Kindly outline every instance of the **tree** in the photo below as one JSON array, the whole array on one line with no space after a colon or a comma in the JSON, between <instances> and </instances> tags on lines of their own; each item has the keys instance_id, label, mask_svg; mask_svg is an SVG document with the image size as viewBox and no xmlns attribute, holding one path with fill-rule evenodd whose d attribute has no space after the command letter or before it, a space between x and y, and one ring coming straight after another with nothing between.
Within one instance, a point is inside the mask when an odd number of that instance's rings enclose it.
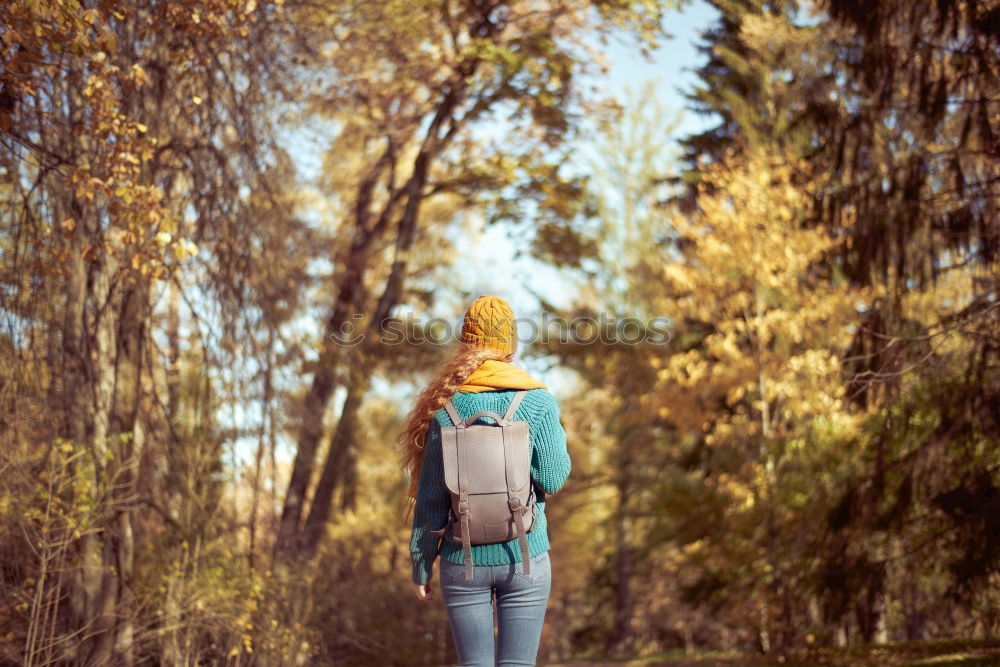
<instances>
[{"instance_id":1,"label":"tree","mask_svg":"<svg viewBox=\"0 0 1000 667\"><path fill-rule=\"evenodd\" d=\"M511 198L529 184L559 177L545 156L569 134L582 93L575 85L575 77L594 57L579 45L583 35L607 33L619 25L635 32L657 32L662 8L658 3L495 3L473 2L342 3L300 6L296 17L308 55L330 53L313 64L331 83L312 101L317 111L336 120L339 130L333 150L338 162L351 155L355 179L333 174L332 190L343 204L344 245L338 257L333 299L325 323L325 334L299 428L295 461L284 504L275 555L279 563L289 554L313 554L329 515L332 496L345 474L345 443L349 443L372 365L365 358L379 339L384 321L404 298L414 245L432 224L421 217L425 202L442 195L458 195L468 206L485 200L489 190ZM348 390L305 524L302 520L327 405L338 385ZM508 113L512 135L506 143L484 141L477 133L487 122L497 122ZM346 348L338 340L348 328L363 330L367 344ZM504 212L510 211L501 197L490 206ZM536 199L545 199L545 188L532 189Z\"/></svg>"},{"instance_id":2,"label":"tree","mask_svg":"<svg viewBox=\"0 0 1000 667\"><path fill-rule=\"evenodd\" d=\"M811 150L814 131L810 110L824 99L830 83L823 68L825 42L817 37L822 26L803 27L795 23L800 4L794 1L766 2L759 0L719 0L711 3L720 13L718 21L705 33L699 49L707 60L697 71L699 81L686 96L690 106L696 113L720 119L717 126L682 139L683 161L688 168L674 181L688 184L680 199L690 205L696 196L701 164L721 161L728 150L775 149L804 158Z\"/></svg>"},{"instance_id":3,"label":"tree","mask_svg":"<svg viewBox=\"0 0 1000 667\"><path fill-rule=\"evenodd\" d=\"M900 599L906 600L908 619L920 617L947 577L928 572L929 588L919 586L913 570L895 565L909 560L900 534L913 530L913 542L925 545L924 564L951 550L931 536L950 511L937 507L934 494L990 495L992 485L930 444L948 441L961 451L993 428L989 423L957 417L991 396L991 371L982 350L992 347L991 303L995 298L995 227L986 202L996 198L995 161L986 157L996 140L989 119L995 105L996 33L986 28L991 7L947 2L923 12L919 7L827 2L812 24L804 27L790 5L786 17L763 6L724 3L722 21L709 46L716 57L701 73L706 84L694 93L700 108L715 109L725 120L717 130L692 139L690 157L713 161L724 147L785 143L781 128L797 127L794 155L806 159L823 184L813 190L809 218L848 240L825 261L852 284L882 289L885 295L858 315L856 334L842 358L852 410L866 416L856 448L868 457L862 471L845 464L839 473L845 489L826 507L815 505L814 516L824 516L830 533L807 548L825 562L821 584L811 587L829 603L828 615L839 622L851 615L863 640L886 638L903 624L887 616ZM992 554L993 546L977 539L983 526L970 521L967 533L952 525L962 553ZM937 423L940 405L954 405L955 430L939 429L931 439L921 425ZM932 377L953 379L946 399L929 399L925 384ZM990 557L962 557L953 562L978 563L964 576L988 577ZM730 102L713 93L717 89L749 91ZM838 641L850 642L850 619L842 626ZM981 469L994 470L992 461L973 456ZM969 337L961 344L950 336L963 329ZM975 296L964 299L956 285L967 286ZM931 458L937 462L932 476L923 467ZM922 445L905 450L900 439ZM950 363L964 369L964 383ZM919 634L907 620L908 636ZM780 108L793 112L783 122Z\"/></svg>"},{"instance_id":4,"label":"tree","mask_svg":"<svg viewBox=\"0 0 1000 667\"><path fill-rule=\"evenodd\" d=\"M69 531L71 581L49 580L38 600L58 599L59 585L71 587L70 604L50 617L53 621L25 642L28 662L55 658L93 664L136 661L140 602L135 596L137 543L142 525L136 514L143 501L142 479L150 475L147 421L142 416L149 377L153 296L157 287L176 278L177 269L200 249L195 242L224 227L215 214L239 200L238 183L263 183L256 165L258 124L249 121L259 103L259 51L245 49L252 32L265 44L253 7L222 2L168 3L151 1L121 7L105 3L10 2L0 9L4 35L1 122L5 184L2 212L3 283L16 296L2 305L16 318L12 333L45 339L45 348L29 349L29 357L46 351L44 410L51 415L50 428L36 433L50 453L58 444L70 447L70 484L62 500L72 507L89 506L89 530Z\"/></svg>"},{"instance_id":5,"label":"tree","mask_svg":"<svg viewBox=\"0 0 1000 667\"><path fill-rule=\"evenodd\" d=\"M700 454L718 492L744 502L732 504L727 512L733 521L751 520L745 563L747 579L735 585L755 607L760 649L770 651L774 629L773 619L780 611L783 583L793 579L799 560L784 561L777 541L788 539L790 526L783 521L783 471L798 464L802 450L817 442L816 433L833 425L847 439L855 428L841 376L840 357L848 345L857 309L869 305L877 293L853 287L830 269L826 259L845 239L832 236L822 225L806 223L810 190L818 185L801 183L809 165L769 154L749 153L740 161L732 151L723 162L705 167L696 217L673 216L681 259L662 266L663 286L662 311L675 314L677 351L657 364L660 381L646 409L661 412Z\"/></svg>"},{"instance_id":6,"label":"tree","mask_svg":"<svg viewBox=\"0 0 1000 667\"><path fill-rule=\"evenodd\" d=\"M658 256L665 231L656 205L663 188L656 183L671 159L666 145L677 124L662 124L671 112L656 100L656 81L648 81L640 90L628 91L618 110L598 119L599 133L587 181L593 220L578 221L572 230L576 237L561 237L558 255L580 281L580 291L586 295L565 312L544 304L567 322L591 321L589 325L555 332L543 349L577 372L586 387L574 400L587 404L584 433L590 434L575 455L593 466L579 465L567 492L581 495L577 502L591 509L583 515L592 520L574 522L583 535L601 534L600 566L581 585L593 589L595 612L578 624L577 637L613 654L628 654L649 629L640 621L646 597L635 582L650 574L645 539L646 491L659 476L649 457L662 456L655 442L662 436L662 424L640 421L637 398L652 379L649 360L662 347L646 339L659 334L646 329L653 315L645 287L635 274L651 256ZM535 253L554 254L547 245Z\"/></svg>"}]
</instances>

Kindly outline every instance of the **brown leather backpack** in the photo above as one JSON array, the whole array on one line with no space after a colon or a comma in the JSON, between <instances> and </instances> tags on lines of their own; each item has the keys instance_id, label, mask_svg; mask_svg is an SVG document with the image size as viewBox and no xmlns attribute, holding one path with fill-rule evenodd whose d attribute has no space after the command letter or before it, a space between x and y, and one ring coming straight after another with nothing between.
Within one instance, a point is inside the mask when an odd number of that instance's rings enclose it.
<instances>
[{"instance_id":1,"label":"brown leather backpack","mask_svg":"<svg viewBox=\"0 0 1000 667\"><path fill-rule=\"evenodd\" d=\"M450 522L441 529L430 532L439 537L450 533L451 540L462 544L466 581L473 579L472 545L499 543L517 538L520 546L524 574L530 573L530 560L526 535L534 526L534 509L535 498L530 473L530 447L528 421L513 421L513 416L526 391L522 390L516 392L503 418L491 411L482 411L462 420L449 398L445 408L454 425L440 428L446 486L451 494ZM492 418L496 424L474 424L483 416Z\"/></svg>"}]
</instances>

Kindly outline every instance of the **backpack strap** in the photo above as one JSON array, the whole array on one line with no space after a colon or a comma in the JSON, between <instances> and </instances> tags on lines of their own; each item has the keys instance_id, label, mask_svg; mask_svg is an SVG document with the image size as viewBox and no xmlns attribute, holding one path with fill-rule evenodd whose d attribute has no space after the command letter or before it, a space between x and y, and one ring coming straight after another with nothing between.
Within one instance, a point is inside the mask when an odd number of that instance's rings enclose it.
<instances>
[{"instance_id":1,"label":"backpack strap","mask_svg":"<svg viewBox=\"0 0 1000 667\"><path fill-rule=\"evenodd\" d=\"M486 416L492 417L496 421L498 425L502 426L507 424L506 420L502 417L494 412L487 410L483 410L472 415L456 426L462 428L467 427L475 423L480 418Z\"/></svg>"},{"instance_id":2,"label":"backpack strap","mask_svg":"<svg viewBox=\"0 0 1000 667\"><path fill-rule=\"evenodd\" d=\"M513 420L514 413L527 392L527 390L518 390L515 394L503 418L504 421L509 422Z\"/></svg>"},{"instance_id":3,"label":"backpack strap","mask_svg":"<svg viewBox=\"0 0 1000 667\"><path fill-rule=\"evenodd\" d=\"M459 476L459 496L458 509L462 530L463 557L465 568L465 581L473 581L473 561L471 548L470 525L470 509L468 487L468 461L465 447L457 447L458 468ZM456 425L462 422L458 420Z\"/></svg>"},{"instance_id":4,"label":"backpack strap","mask_svg":"<svg viewBox=\"0 0 1000 667\"><path fill-rule=\"evenodd\" d=\"M522 558L522 573L526 575L530 574L530 556L524 526L524 514L530 509L522 504L520 497L516 495L515 482L516 476L514 470L515 460L513 449L512 436L508 429L503 429L503 441L505 465L505 472L508 494L508 505L515 525ZM522 390L515 395L504 417L505 422L511 420L514 412L526 392Z\"/></svg>"},{"instance_id":5,"label":"backpack strap","mask_svg":"<svg viewBox=\"0 0 1000 667\"><path fill-rule=\"evenodd\" d=\"M446 402L444 406L447 413L455 426L462 426L462 420L450 398Z\"/></svg>"},{"instance_id":6,"label":"backpack strap","mask_svg":"<svg viewBox=\"0 0 1000 667\"><path fill-rule=\"evenodd\" d=\"M466 427L472 424L481 417L486 416L490 416L496 421L498 425L505 425L511 422L516 411L527 390L518 390L509 405L505 414L501 417L494 412L487 410L478 412L463 420L457 411L451 399L446 402L444 407L454 425L460 428Z\"/></svg>"}]
</instances>

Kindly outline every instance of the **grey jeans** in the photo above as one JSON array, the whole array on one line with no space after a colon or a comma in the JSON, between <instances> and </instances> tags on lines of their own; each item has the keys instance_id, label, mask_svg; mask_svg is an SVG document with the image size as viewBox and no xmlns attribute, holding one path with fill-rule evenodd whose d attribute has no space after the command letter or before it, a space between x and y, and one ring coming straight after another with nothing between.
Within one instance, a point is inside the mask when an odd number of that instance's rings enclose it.
<instances>
[{"instance_id":1,"label":"grey jeans","mask_svg":"<svg viewBox=\"0 0 1000 667\"><path fill-rule=\"evenodd\" d=\"M440 581L442 596L449 618L460 667L483 667L519 665L534 665L551 587L551 564L548 550L531 559L530 575L523 575L520 563L490 566L474 566L472 582L466 582L464 566L442 559L440 563ZM494 636L493 600L496 600L498 634Z\"/></svg>"}]
</instances>

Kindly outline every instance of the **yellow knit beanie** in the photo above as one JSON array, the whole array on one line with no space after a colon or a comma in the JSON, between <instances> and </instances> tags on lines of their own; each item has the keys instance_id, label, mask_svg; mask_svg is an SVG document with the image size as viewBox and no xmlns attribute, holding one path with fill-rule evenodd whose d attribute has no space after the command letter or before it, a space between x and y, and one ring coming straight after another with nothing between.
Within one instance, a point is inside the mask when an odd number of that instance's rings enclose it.
<instances>
[{"instance_id":1,"label":"yellow knit beanie","mask_svg":"<svg viewBox=\"0 0 1000 667\"><path fill-rule=\"evenodd\" d=\"M471 304L466 312L461 333L461 341L476 347L490 348L502 354L513 354L517 346L517 333L514 313L509 303L500 297L485 295L479 297Z\"/></svg>"}]
</instances>

